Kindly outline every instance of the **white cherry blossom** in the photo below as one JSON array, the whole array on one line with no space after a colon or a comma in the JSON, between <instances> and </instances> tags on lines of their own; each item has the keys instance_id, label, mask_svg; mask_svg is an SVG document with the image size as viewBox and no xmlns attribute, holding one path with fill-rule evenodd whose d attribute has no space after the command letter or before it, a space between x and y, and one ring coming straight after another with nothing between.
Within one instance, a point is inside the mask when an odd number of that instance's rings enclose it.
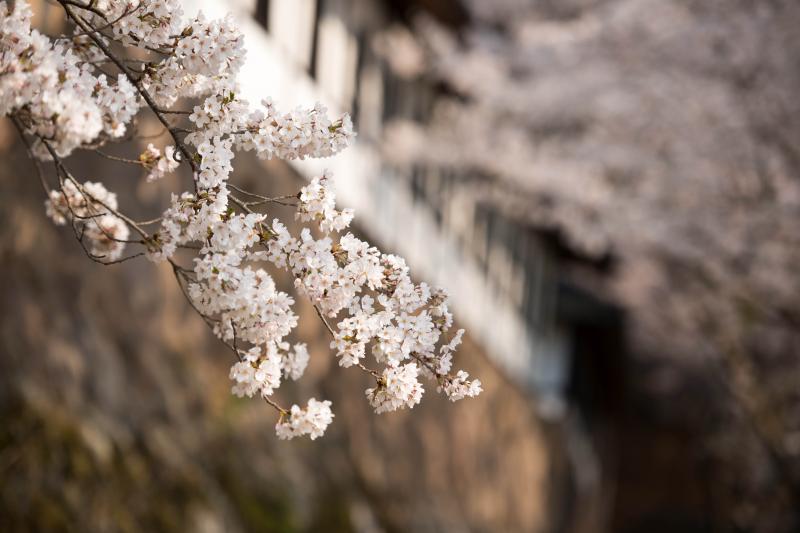
<instances>
[{"instance_id":1,"label":"white cherry blossom","mask_svg":"<svg viewBox=\"0 0 800 533\"><path fill-rule=\"evenodd\" d=\"M305 409L301 408L297 405L293 405L288 415L282 417L276 426L276 432L279 438L284 439L291 439L297 436L308 435L312 441L323 435L328 426L332 422L334 415L330 409L331 401L318 401L314 398L310 398Z\"/></svg>"},{"instance_id":2,"label":"white cherry blossom","mask_svg":"<svg viewBox=\"0 0 800 533\"><path fill-rule=\"evenodd\" d=\"M244 38L231 17L209 21L201 14L186 20L178 0L126 1L99 0L84 8L77 2L59 2L78 33L52 40L31 28L31 12L26 2L0 3L0 116L9 115L32 142L34 156L55 163L58 184L47 192L46 213L58 225L69 225L91 259L107 263L135 258L122 256L128 244L139 246L150 261L169 263L192 306L236 357L229 374L234 396L262 398L281 413L275 432L283 439L321 436L332 420L331 402L310 399L306 407L281 408L275 396L283 379L301 379L310 359L306 344L289 342L298 321L294 297L278 288L270 272L282 269L293 278L296 296L311 301L332 335L331 347L341 366L360 369L375 379L376 385L366 391L368 400L378 413L416 405L424 393L420 377L428 378L452 400L478 395L482 386L462 371L450 376L455 351L464 330L440 347L453 322L444 292L413 281L406 263L345 231L355 215L351 209L338 209L329 171L313 179L297 193L295 219L312 225L292 232L280 220L252 207L270 203L270 199L231 185L237 151L253 151L260 158L302 159L334 156L356 138L349 115L331 118L323 105L282 111L268 98L255 107L241 97L237 77L245 58ZM99 182L75 180L63 159L76 150L91 151L132 134L131 123L142 108L158 117L173 141L160 149L150 143L136 161L147 171L146 182L153 182L185 165L193 172L189 190L173 195L157 226L139 224L123 214L116 195ZM97 66L113 62L122 73L110 77ZM107 26L102 37L96 29Z\"/></svg>"},{"instance_id":3,"label":"white cherry blossom","mask_svg":"<svg viewBox=\"0 0 800 533\"><path fill-rule=\"evenodd\" d=\"M412 408L420 402L423 391L421 383L417 380L418 368L414 362L403 365L386 367L376 387L365 390L370 403L375 409L376 413L390 412L405 407Z\"/></svg>"}]
</instances>

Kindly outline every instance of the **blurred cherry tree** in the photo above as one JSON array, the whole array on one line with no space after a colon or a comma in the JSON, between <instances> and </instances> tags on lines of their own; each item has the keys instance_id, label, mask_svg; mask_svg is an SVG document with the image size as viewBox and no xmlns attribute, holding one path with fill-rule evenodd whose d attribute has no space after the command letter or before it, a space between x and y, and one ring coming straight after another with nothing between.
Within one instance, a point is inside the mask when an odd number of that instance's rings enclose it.
<instances>
[{"instance_id":1,"label":"blurred cherry tree","mask_svg":"<svg viewBox=\"0 0 800 533\"><path fill-rule=\"evenodd\" d=\"M470 23L455 33L426 18L418 21L421 38L393 29L378 46L399 76L434 79L444 87L425 123L397 120L389 132L386 155L399 164L424 162L458 171L461 189L524 226L556 231L571 249L592 258L614 258L611 272L600 276L575 269L574 280L620 303L629 315L628 341L634 353L658 369L633 378L668 410L693 420L707 451L726 473L714 493L717 505L730 510L730 524L753 531L788 531L798 526L797 502L800 497L800 236L800 68L800 4L790 0L756 2L721 0L642 0L493 1L468 0ZM686 394L688 382L701 384Z\"/></svg>"}]
</instances>

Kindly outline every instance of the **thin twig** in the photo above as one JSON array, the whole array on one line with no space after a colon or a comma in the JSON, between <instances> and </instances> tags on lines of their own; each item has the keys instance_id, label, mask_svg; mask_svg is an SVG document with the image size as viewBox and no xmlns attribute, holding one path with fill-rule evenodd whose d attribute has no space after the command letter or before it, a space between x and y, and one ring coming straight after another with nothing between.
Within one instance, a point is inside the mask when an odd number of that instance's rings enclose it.
<instances>
[{"instance_id":1,"label":"thin twig","mask_svg":"<svg viewBox=\"0 0 800 533\"><path fill-rule=\"evenodd\" d=\"M163 217L158 217L153 219L142 221L137 222L138 225L143 226L149 225L161 222L163 219Z\"/></svg>"},{"instance_id":2,"label":"thin twig","mask_svg":"<svg viewBox=\"0 0 800 533\"><path fill-rule=\"evenodd\" d=\"M272 202L287 206L296 207L296 204L284 202L280 200L297 199L297 195L287 195L276 197L269 197L251 192L229 183L228 187L240 193L251 197L256 198L261 201L255 202L247 202L243 200L239 200L247 206L252 206Z\"/></svg>"},{"instance_id":3,"label":"thin twig","mask_svg":"<svg viewBox=\"0 0 800 533\"><path fill-rule=\"evenodd\" d=\"M143 163L140 161L107 154L103 152L98 149L95 149L94 152L99 155L110 160L143 166Z\"/></svg>"},{"instance_id":4,"label":"thin twig","mask_svg":"<svg viewBox=\"0 0 800 533\"><path fill-rule=\"evenodd\" d=\"M90 4L83 4L74 0L57 0L63 5L69 5L77 7L81 9L87 10L99 16L105 20L108 20L104 12Z\"/></svg>"}]
</instances>

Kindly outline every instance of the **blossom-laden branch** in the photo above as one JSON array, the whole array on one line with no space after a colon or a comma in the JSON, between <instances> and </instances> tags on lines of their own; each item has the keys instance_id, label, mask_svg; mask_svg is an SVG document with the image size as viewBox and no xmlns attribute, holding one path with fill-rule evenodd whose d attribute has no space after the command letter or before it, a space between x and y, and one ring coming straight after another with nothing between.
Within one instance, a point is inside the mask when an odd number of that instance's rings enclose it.
<instances>
[{"instance_id":1,"label":"blossom-laden branch","mask_svg":"<svg viewBox=\"0 0 800 533\"><path fill-rule=\"evenodd\" d=\"M253 151L261 158L299 159L333 156L350 144L355 135L348 114L332 121L322 105L281 114L268 98L256 109L238 95L237 74L244 61L243 37L230 18L208 21L201 15L186 21L177 0L119 2L58 0L77 33L52 40L30 27L31 12L26 2L16 2L13 11L0 2L0 114L12 117L33 158L53 162L58 183L52 187L39 172L47 196L46 213L56 224L69 225L88 257L97 262L113 264L144 255L154 262L169 262L190 305L237 357L230 371L235 396L260 396L280 413L276 429L279 438L320 437L332 420L331 402L310 399L305 407L282 408L273 396L284 379L300 379L310 359L306 345L285 340L298 323L292 296L279 290L266 267L286 270L293 278L297 294L309 299L333 338L331 345L342 367L358 367L376 382L365 394L378 414L418 404L424 389L417 377L428 376L451 401L481 393L481 384L462 371L451 376L452 356L464 330L442 343L453 321L444 292L412 281L403 258L385 254L346 231L354 216L351 209L338 210L328 173L314 179L297 194L271 198L229 184L236 151ZM177 170L184 161L192 170L193 190L174 196L162 216L139 224L121 212L119 198L100 182L80 182L67 167L64 159L79 149L125 164L141 165L149 183ZM159 148L150 144L137 160L114 156L99 150L105 144L129 140L126 134L139 112L153 112L175 143ZM312 224L294 236L278 218L272 220L254 208L273 204L294 207L297 219ZM179 265L175 255L179 248L195 252L192 269ZM363 362L368 350L381 369L368 368ZM191 111L174 108L177 101L196 101ZM143 246L143 251L124 257L128 245ZM117 67L116 75L101 69ZM125 57L134 48L137 57ZM149 232L144 226L160 224Z\"/></svg>"}]
</instances>

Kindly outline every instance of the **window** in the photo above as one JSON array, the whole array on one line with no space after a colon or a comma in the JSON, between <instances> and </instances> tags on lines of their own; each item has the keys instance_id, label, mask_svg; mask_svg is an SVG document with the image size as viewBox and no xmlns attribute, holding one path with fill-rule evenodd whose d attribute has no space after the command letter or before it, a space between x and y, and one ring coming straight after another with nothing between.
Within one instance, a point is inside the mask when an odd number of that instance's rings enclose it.
<instances>
[{"instance_id":1,"label":"window","mask_svg":"<svg viewBox=\"0 0 800 533\"><path fill-rule=\"evenodd\" d=\"M256 6L254 17L257 22L265 28L269 28L269 21L268 17L269 13L269 0L258 0Z\"/></svg>"}]
</instances>

